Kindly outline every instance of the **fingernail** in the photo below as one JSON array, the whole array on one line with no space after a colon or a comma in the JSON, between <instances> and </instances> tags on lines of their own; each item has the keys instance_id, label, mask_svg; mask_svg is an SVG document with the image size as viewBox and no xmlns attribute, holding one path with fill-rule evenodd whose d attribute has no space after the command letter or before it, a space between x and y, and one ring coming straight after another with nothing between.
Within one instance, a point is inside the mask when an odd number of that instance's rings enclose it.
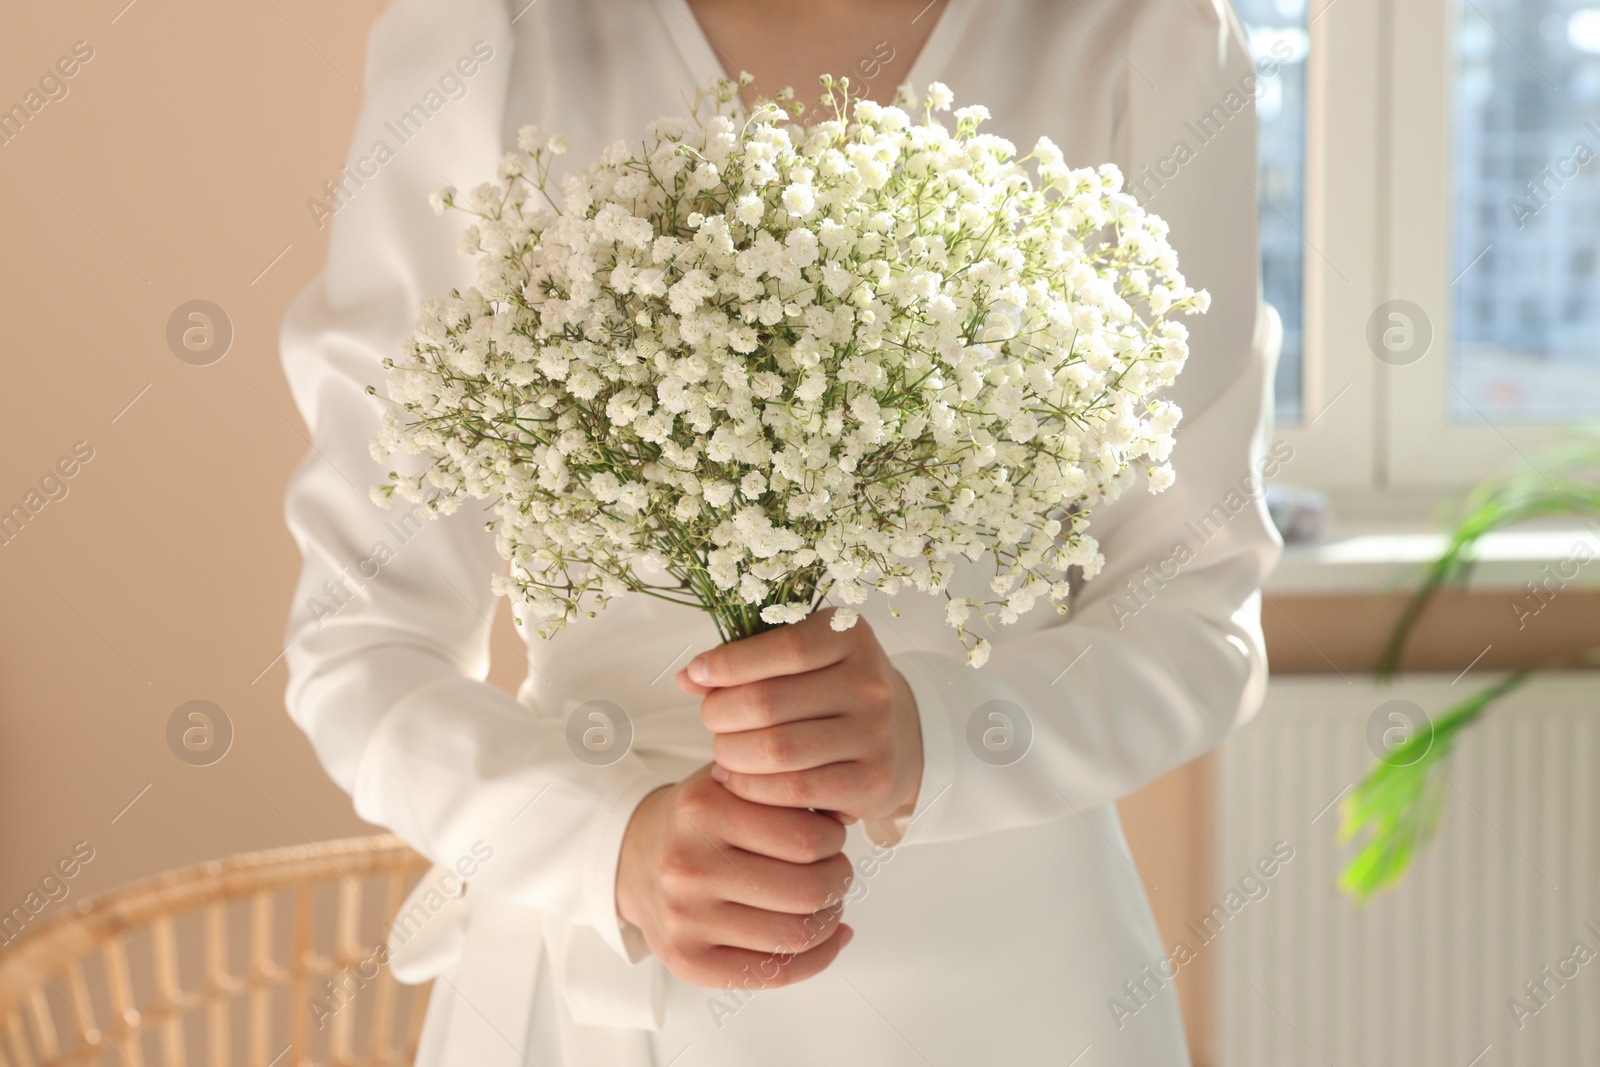
<instances>
[{"instance_id":1,"label":"fingernail","mask_svg":"<svg viewBox=\"0 0 1600 1067\"><path fill-rule=\"evenodd\" d=\"M718 782L724 784L730 779L730 772L719 764L714 763L711 770L711 777Z\"/></svg>"},{"instance_id":2,"label":"fingernail","mask_svg":"<svg viewBox=\"0 0 1600 1067\"><path fill-rule=\"evenodd\" d=\"M853 928L848 926L841 926L837 935L840 940L840 947L841 949L847 946L853 938L854 934Z\"/></svg>"},{"instance_id":3,"label":"fingernail","mask_svg":"<svg viewBox=\"0 0 1600 1067\"><path fill-rule=\"evenodd\" d=\"M686 669L691 680L702 685L708 684L709 676L706 664L702 658L697 657L689 662Z\"/></svg>"}]
</instances>

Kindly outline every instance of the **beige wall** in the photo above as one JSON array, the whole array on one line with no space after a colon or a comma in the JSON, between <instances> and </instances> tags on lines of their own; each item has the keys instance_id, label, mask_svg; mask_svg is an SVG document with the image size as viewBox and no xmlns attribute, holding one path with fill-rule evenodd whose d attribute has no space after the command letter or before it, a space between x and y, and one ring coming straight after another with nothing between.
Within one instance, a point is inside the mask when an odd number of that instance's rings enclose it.
<instances>
[{"instance_id":1,"label":"beige wall","mask_svg":"<svg viewBox=\"0 0 1600 1067\"><path fill-rule=\"evenodd\" d=\"M136 877L223 853L360 831L345 797L325 779L282 707L283 664L262 672L279 652L297 554L280 517L283 484L306 444L277 362L276 331L284 305L320 267L326 247L304 204L338 169L359 101L365 32L381 0L332 5L296 0L234 6L170 0L97 0L89 4L12 5L0 43L0 108L9 108L81 40L94 54L13 140L0 146L0 230L3 236L4 416L0 421L0 510L19 503L78 441L94 455L0 552L0 909L10 909L76 841L89 841L96 856L72 882L72 898ZM237 731L231 752L211 767L187 766L167 749L166 722L176 706L200 697L223 707ZM167 319L178 305L201 297L222 306L234 326L231 350L212 366L181 363L166 344Z\"/></svg>"}]
</instances>

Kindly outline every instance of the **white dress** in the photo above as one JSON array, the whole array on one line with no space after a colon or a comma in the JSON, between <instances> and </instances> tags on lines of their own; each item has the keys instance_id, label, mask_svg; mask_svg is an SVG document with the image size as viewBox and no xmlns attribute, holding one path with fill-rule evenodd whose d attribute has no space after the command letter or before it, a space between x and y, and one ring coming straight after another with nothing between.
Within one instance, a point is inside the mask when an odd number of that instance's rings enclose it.
<instances>
[{"instance_id":1,"label":"white dress","mask_svg":"<svg viewBox=\"0 0 1600 1067\"><path fill-rule=\"evenodd\" d=\"M473 267L455 248L464 215L433 216L426 194L447 181L465 189L487 177L523 123L570 135L576 164L681 106L682 94L722 72L683 0L394 0L371 31L364 104L332 222L327 266L290 307L281 332L284 369L315 442L287 489L287 521L306 558L289 628L287 708L364 818L396 831L437 864L391 939L394 969L404 979L438 978L424 1031L421 1064L642 1065L1167 1065L1188 1063L1175 994L1140 974L1166 958L1112 802L1209 748L1258 707L1265 681L1258 590L1280 551L1257 490L1267 448L1276 317L1259 300L1252 70L1239 27L1222 0L948 0L909 80L947 82L958 100L988 105L994 131L1025 145L1048 133L1076 166L1116 161L1167 220L1187 278L1213 295L1210 314L1191 321L1192 359L1171 394L1183 409L1174 488L1156 496L1139 489L1092 517L1108 563L1064 617L1044 608L995 633L988 666L966 667L937 597L904 593L892 618L880 599L864 613L917 696L926 758L917 811L897 846L880 851L854 826L846 846L867 893L845 910L857 937L828 971L794 987L735 998L676 980L615 915L614 870L627 818L652 785L676 780L710 759L710 738L672 674L717 636L699 613L642 596L624 599L548 641L530 640L528 680L515 699L485 684L498 557L476 511L424 524L368 501L389 468L368 456L382 402L363 394L411 328L419 301L471 283ZM595 699L623 708L633 726L632 750L608 767L589 766L568 748L568 715ZM974 712L995 699L1021 708L1029 746L1009 767L983 762L967 741ZM1112 1010L1133 979L1152 992L1136 1015Z\"/></svg>"}]
</instances>

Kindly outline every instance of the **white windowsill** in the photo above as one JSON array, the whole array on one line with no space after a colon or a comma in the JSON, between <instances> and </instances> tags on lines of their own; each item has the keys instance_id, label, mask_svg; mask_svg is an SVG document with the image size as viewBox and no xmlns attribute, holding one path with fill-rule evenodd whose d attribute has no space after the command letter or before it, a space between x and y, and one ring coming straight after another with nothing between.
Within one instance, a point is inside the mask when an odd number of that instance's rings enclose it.
<instances>
[{"instance_id":1,"label":"white windowsill","mask_svg":"<svg viewBox=\"0 0 1600 1067\"><path fill-rule=\"evenodd\" d=\"M1425 565L1445 549L1448 541L1443 533L1392 530L1337 533L1318 543L1285 546L1284 556L1265 586L1266 593L1279 595L1356 594L1412 588ZM1600 522L1591 527L1573 523L1551 528L1498 531L1485 536L1478 544L1469 588L1522 590L1525 583L1550 583L1549 588L1600 588ZM1588 547L1589 559L1583 558L1581 545Z\"/></svg>"}]
</instances>

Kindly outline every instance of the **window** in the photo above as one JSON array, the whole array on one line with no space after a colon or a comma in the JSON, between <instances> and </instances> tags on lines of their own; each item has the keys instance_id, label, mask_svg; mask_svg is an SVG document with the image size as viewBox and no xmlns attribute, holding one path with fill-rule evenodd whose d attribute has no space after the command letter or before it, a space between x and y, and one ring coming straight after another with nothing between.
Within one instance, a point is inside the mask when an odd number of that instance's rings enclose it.
<instances>
[{"instance_id":1,"label":"window","mask_svg":"<svg viewBox=\"0 0 1600 1067\"><path fill-rule=\"evenodd\" d=\"M1274 212L1263 206L1266 287L1274 304L1298 325L1298 345L1286 353L1286 376L1297 376L1304 409L1298 424L1280 419L1279 437L1295 448L1283 478L1334 492L1336 513L1352 521L1425 520L1443 496L1509 464L1524 464L1581 420L1600 420L1600 270L1595 249L1600 245L1600 0L1313 0L1285 11L1275 0L1235 0L1242 21L1255 32L1303 27L1310 39L1307 59L1279 77L1281 91L1303 91L1304 129L1296 156L1303 182L1303 224L1298 257L1303 299L1297 308L1285 282L1295 260L1265 235ZM1273 165L1276 114L1263 105L1263 169Z\"/></svg>"},{"instance_id":2,"label":"window","mask_svg":"<svg viewBox=\"0 0 1600 1067\"><path fill-rule=\"evenodd\" d=\"M1552 422L1600 415L1600 309L1591 301L1595 212L1600 208L1600 77L1600 8L1568 0L1458 0L1455 31L1454 170L1456 176L1453 254L1455 343L1450 366L1452 421L1470 424L1483 421ZM1464 208L1487 199L1504 205L1492 218Z\"/></svg>"},{"instance_id":3,"label":"window","mask_svg":"<svg viewBox=\"0 0 1600 1067\"><path fill-rule=\"evenodd\" d=\"M1236 12L1247 34L1253 58L1273 60L1276 73L1258 80L1256 107L1260 125L1259 159L1260 225L1264 298L1276 308L1283 320L1284 338L1276 380L1276 412L1279 423L1295 423L1303 419L1303 370L1305 354L1305 268L1304 257L1306 145L1306 59L1309 51L1305 0L1236 0Z\"/></svg>"}]
</instances>

